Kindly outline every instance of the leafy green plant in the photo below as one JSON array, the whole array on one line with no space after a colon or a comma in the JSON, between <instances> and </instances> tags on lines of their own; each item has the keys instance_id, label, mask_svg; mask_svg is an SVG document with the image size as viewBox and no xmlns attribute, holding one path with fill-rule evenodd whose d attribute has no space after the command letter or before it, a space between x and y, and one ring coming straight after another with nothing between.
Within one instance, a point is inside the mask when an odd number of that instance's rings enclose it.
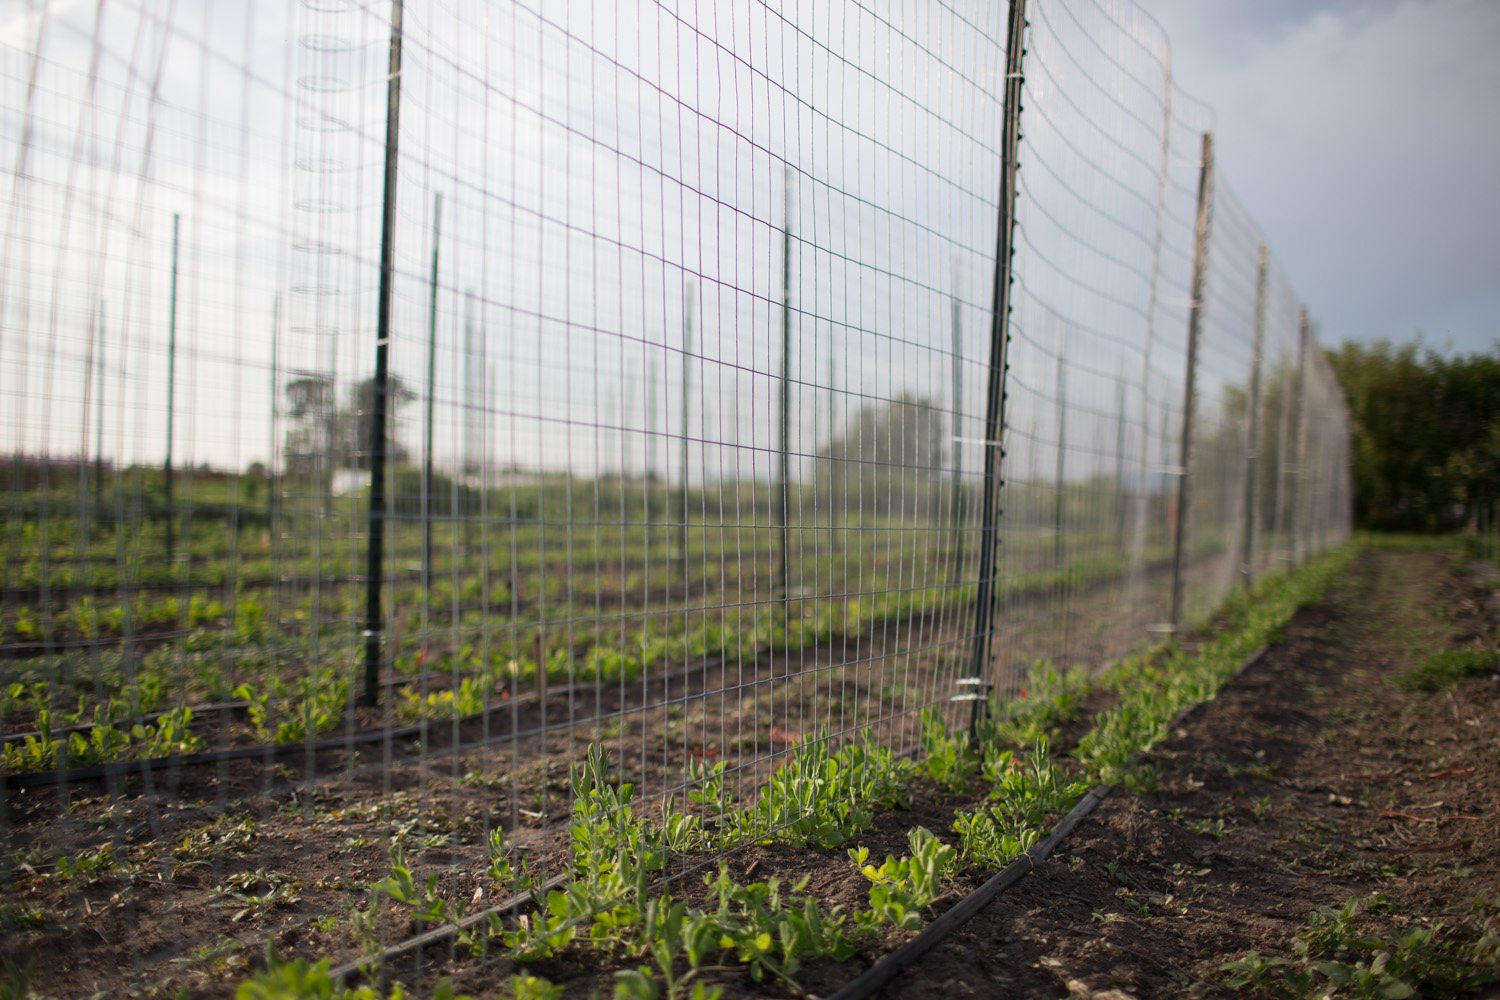
<instances>
[{"instance_id":1,"label":"leafy green plant","mask_svg":"<svg viewBox=\"0 0 1500 1000\"><path fill-rule=\"evenodd\" d=\"M921 747L923 755L920 767L934 782L951 791L966 791L979 768L979 757L966 731L951 731L937 707L924 708L921 717Z\"/></svg>"},{"instance_id":2,"label":"leafy green plant","mask_svg":"<svg viewBox=\"0 0 1500 1000\"><path fill-rule=\"evenodd\" d=\"M490 831L486 841L488 861L487 874L496 881L508 892L513 893L529 891L533 887L534 881L523 859L518 862L513 848L506 839L503 830L497 827Z\"/></svg>"},{"instance_id":3,"label":"leafy green plant","mask_svg":"<svg viewBox=\"0 0 1500 1000\"><path fill-rule=\"evenodd\" d=\"M804 961L822 957L842 960L853 953L853 945L844 930L846 918L836 909L824 914L812 897L802 895L787 901L781 893L779 880L773 878L762 883L740 884L731 879L723 865L717 875L704 877L713 907L710 911L719 933L718 945L741 965L748 966L752 979L759 982L771 977L795 985L792 979ZM792 890L800 894L807 884L804 878Z\"/></svg>"},{"instance_id":4,"label":"leafy green plant","mask_svg":"<svg viewBox=\"0 0 1500 1000\"><path fill-rule=\"evenodd\" d=\"M1253 952L1220 967L1229 988L1262 996L1303 997L1335 995L1383 1000L1401 1000L1408 997L1459 997L1500 981L1500 910L1484 896L1477 898L1467 916L1452 924L1439 921L1386 936L1368 920L1367 914L1391 910L1390 900L1379 896L1350 898L1341 907L1316 907L1291 944L1297 959L1267 958Z\"/></svg>"},{"instance_id":5,"label":"leafy green plant","mask_svg":"<svg viewBox=\"0 0 1500 1000\"><path fill-rule=\"evenodd\" d=\"M531 975L513 975L506 983L506 995L512 1000L562 1000L565 991L562 986L556 985L543 978Z\"/></svg>"},{"instance_id":6,"label":"leafy green plant","mask_svg":"<svg viewBox=\"0 0 1500 1000\"><path fill-rule=\"evenodd\" d=\"M469 717L483 712L492 693L493 685L482 678L463 677L457 689L446 689L423 694L409 687L401 690L396 708L398 716L408 722L420 719L437 720Z\"/></svg>"},{"instance_id":7,"label":"leafy green plant","mask_svg":"<svg viewBox=\"0 0 1500 1000\"><path fill-rule=\"evenodd\" d=\"M879 867L868 863L868 850L863 847L850 850L849 854L857 870L873 883L869 895L871 910L856 915L856 921L870 930L885 923L904 930L918 930L922 924L921 911L938 899L940 882L956 867L958 856L956 849L943 843L924 827L916 827L907 833L911 855L898 859L889 855Z\"/></svg>"},{"instance_id":8,"label":"leafy green plant","mask_svg":"<svg viewBox=\"0 0 1500 1000\"><path fill-rule=\"evenodd\" d=\"M300 900L297 881L290 876L280 872L262 868L251 871L234 873L213 889L216 894L228 897L232 904L239 907L231 918L232 922L239 922L251 919L271 909L294 907Z\"/></svg>"},{"instance_id":9,"label":"leafy green plant","mask_svg":"<svg viewBox=\"0 0 1500 1000\"><path fill-rule=\"evenodd\" d=\"M905 801L905 785L915 767L911 762L897 759L889 749L852 743L832 752L824 735L799 744L762 790L752 809L736 815L740 837L767 837L800 846L827 848L840 846L872 823L872 807L895 808Z\"/></svg>"},{"instance_id":10,"label":"leafy green plant","mask_svg":"<svg viewBox=\"0 0 1500 1000\"><path fill-rule=\"evenodd\" d=\"M63 766L78 767L115 762L133 757L155 758L198 751L203 742L191 732L192 711L185 706L179 706L150 723L140 723L121 729L111 720L108 706L95 706L93 723L87 730L68 732L65 737L54 736L52 713L45 708L37 708L37 731L19 744L7 744L0 751L6 769L15 772L45 770Z\"/></svg>"},{"instance_id":11,"label":"leafy green plant","mask_svg":"<svg viewBox=\"0 0 1500 1000\"><path fill-rule=\"evenodd\" d=\"M65 855L58 858L55 863L55 869L50 877L65 884L82 887L92 886L118 875L128 876L137 871L137 866L116 856L114 844L110 842L93 849L80 852L76 857Z\"/></svg>"},{"instance_id":12,"label":"leafy green plant","mask_svg":"<svg viewBox=\"0 0 1500 1000\"><path fill-rule=\"evenodd\" d=\"M405 860L404 851L398 846L392 846L390 854L391 875L371 886L371 893L382 895L410 908L413 919L421 922L442 924L455 923L463 917L463 908L450 903L438 894L436 888L440 877L436 874L429 874L424 882L419 886Z\"/></svg>"},{"instance_id":13,"label":"leafy green plant","mask_svg":"<svg viewBox=\"0 0 1500 1000\"><path fill-rule=\"evenodd\" d=\"M244 683L234 690L234 696L248 703L247 714L259 740L280 745L301 743L336 728L342 720L349 700L349 680L330 668L323 667L289 685L277 677L272 677L264 690L258 691Z\"/></svg>"},{"instance_id":14,"label":"leafy green plant","mask_svg":"<svg viewBox=\"0 0 1500 1000\"><path fill-rule=\"evenodd\" d=\"M1418 666L1398 676L1395 682L1404 689L1411 691L1435 692L1456 686L1461 681L1468 677L1500 672L1500 651L1488 650L1465 649L1441 651L1430 655Z\"/></svg>"},{"instance_id":15,"label":"leafy green plant","mask_svg":"<svg viewBox=\"0 0 1500 1000\"><path fill-rule=\"evenodd\" d=\"M1049 660L1040 660L1034 664L1020 688L1016 699L1002 700L997 692L991 712L990 734L985 742L1007 746L1027 746L1042 738L1048 738L1056 727L1076 716L1090 685L1089 675L1079 667L1068 671L1058 671Z\"/></svg>"},{"instance_id":16,"label":"leafy green plant","mask_svg":"<svg viewBox=\"0 0 1500 1000\"><path fill-rule=\"evenodd\" d=\"M27 904L16 902L0 902L0 931L11 933L46 929L47 925L47 917L40 909Z\"/></svg>"},{"instance_id":17,"label":"leafy green plant","mask_svg":"<svg viewBox=\"0 0 1500 1000\"><path fill-rule=\"evenodd\" d=\"M235 993L235 1000L408 1000L408 995L399 984L394 985L388 994L369 986L348 988L335 981L330 972L330 961L324 958L315 964L301 958L285 961L279 959L272 946L268 944L264 970L239 985ZM469 996L456 994L448 980L444 979L437 984L432 994L432 1000L473 1000Z\"/></svg>"}]
</instances>

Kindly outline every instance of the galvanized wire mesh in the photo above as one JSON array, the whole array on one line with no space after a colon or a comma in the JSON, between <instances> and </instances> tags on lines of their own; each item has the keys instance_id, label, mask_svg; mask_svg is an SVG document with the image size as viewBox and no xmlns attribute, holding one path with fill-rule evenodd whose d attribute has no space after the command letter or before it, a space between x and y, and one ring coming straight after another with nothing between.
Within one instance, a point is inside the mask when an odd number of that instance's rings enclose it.
<instances>
[{"instance_id":1,"label":"galvanized wire mesh","mask_svg":"<svg viewBox=\"0 0 1500 1000\"><path fill-rule=\"evenodd\" d=\"M1024 71L1013 275L999 271L1006 10L982 3L899 7L574 5L407 0L398 29L385 2L45 4L0 14L0 392L5 398L4 580L0 609L6 745L5 865L96 848L116 834L64 823L66 802L97 820L120 792L151 839L175 844L254 815L264 832L203 880L274 864L278 832L351 868L377 868L392 839L466 858L498 827L549 873L568 804L567 767L600 742L644 798L683 798L693 762L724 762L730 789L744 800L799 743L862 741L916 753L924 708L962 723L959 678L975 675L1018 698L1038 664L1090 670L1212 611L1233 587L1341 541L1349 531L1348 424L1338 388L1287 282L1201 145L1212 118L1174 86L1166 38L1128 3L1033 2ZM1013 287L1003 438L986 436L997 280ZM974 614L987 516L1000 527L995 616ZM384 251L389 250L388 382L376 379ZM145 948L110 966L113 982L151 978L156 962ZM337 889L306 889L301 917L343 905ZM987 468L1006 483L993 512L982 509ZM202 924L181 919L182 948L204 945ZM993 633L990 657L974 663L975 632ZM1206 177L1208 226L1199 247L1199 190ZM373 531L384 540L373 579L367 569Z\"/></svg>"}]
</instances>

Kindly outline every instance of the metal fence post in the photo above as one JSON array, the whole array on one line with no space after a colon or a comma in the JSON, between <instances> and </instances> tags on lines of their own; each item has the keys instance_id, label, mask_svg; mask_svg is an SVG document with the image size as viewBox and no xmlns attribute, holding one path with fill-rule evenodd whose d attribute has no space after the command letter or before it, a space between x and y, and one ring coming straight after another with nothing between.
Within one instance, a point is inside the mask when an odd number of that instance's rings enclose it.
<instances>
[{"instance_id":1,"label":"metal fence post","mask_svg":"<svg viewBox=\"0 0 1500 1000\"><path fill-rule=\"evenodd\" d=\"M1258 254L1248 409L1248 433L1246 453L1246 478L1241 566L1244 587L1249 590L1254 580L1254 552L1257 512L1257 485L1259 458L1259 438L1261 377L1263 345L1267 303L1268 268L1268 249L1265 243L1260 243Z\"/></svg>"},{"instance_id":2,"label":"metal fence post","mask_svg":"<svg viewBox=\"0 0 1500 1000\"><path fill-rule=\"evenodd\" d=\"M98 304L97 328L98 332L97 343L94 403L95 411L93 505L95 512L101 510L102 498L102 462L105 398L104 394L105 380L105 300L101 297Z\"/></svg>"},{"instance_id":3,"label":"metal fence post","mask_svg":"<svg viewBox=\"0 0 1500 1000\"><path fill-rule=\"evenodd\" d=\"M961 306L958 288L958 268L955 263L954 287L951 297L952 373L952 404L951 435L954 459L950 503L950 522L953 572L955 577L962 577L963 535L961 524L963 456L961 440L961 417L963 410L962 348Z\"/></svg>"},{"instance_id":4,"label":"metal fence post","mask_svg":"<svg viewBox=\"0 0 1500 1000\"><path fill-rule=\"evenodd\" d=\"M828 485L829 499L828 536L830 559L830 574L833 574L833 561L838 541L836 532L837 526L838 508L841 495L836 487L838 471L835 442L836 442L836 363L833 331L830 326L828 365L829 378L827 395L828 411Z\"/></svg>"},{"instance_id":5,"label":"metal fence post","mask_svg":"<svg viewBox=\"0 0 1500 1000\"><path fill-rule=\"evenodd\" d=\"M1116 433L1116 445L1115 487L1118 492L1115 540L1118 551L1125 551L1127 527L1128 496L1125 469L1125 457L1127 449L1127 395L1125 379L1121 376L1116 378L1117 391L1116 407L1118 415Z\"/></svg>"},{"instance_id":6,"label":"metal fence post","mask_svg":"<svg viewBox=\"0 0 1500 1000\"><path fill-rule=\"evenodd\" d=\"M1066 358L1067 340L1067 325L1059 322L1058 348L1055 388L1057 414L1057 438L1054 460L1054 502L1053 506L1054 554L1053 568L1060 572L1064 565L1064 505L1065 501L1064 484L1066 468L1067 402Z\"/></svg>"},{"instance_id":7,"label":"metal fence post","mask_svg":"<svg viewBox=\"0 0 1500 1000\"><path fill-rule=\"evenodd\" d=\"M971 674L983 678L988 672L997 589L998 498L1004 453L1001 441L1005 418L1005 378L1008 367L1009 324L1012 301L1015 207L1017 192L1017 154L1019 146L1026 0L1011 0L1007 22L1006 67L1001 155L1001 185L993 293L985 421L981 545L975 609L974 639Z\"/></svg>"},{"instance_id":8,"label":"metal fence post","mask_svg":"<svg viewBox=\"0 0 1500 1000\"><path fill-rule=\"evenodd\" d=\"M678 557L683 561L683 580L686 587L687 574L688 524L688 495L691 369L694 301L694 285L690 280L686 283L685 294L682 369L682 395L680 409L680 477L678 489L679 508L677 540Z\"/></svg>"},{"instance_id":9,"label":"metal fence post","mask_svg":"<svg viewBox=\"0 0 1500 1000\"><path fill-rule=\"evenodd\" d=\"M779 472L777 496L777 517L779 532L778 585L784 613L790 614L789 567L789 436L791 323L791 235L790 226L792 170L789 165L785 171L784 194L782 333L782 353L779 424Z\"/></svg>"},{"instance_id":10,"label":"metal fence post","mask_svg":"<svg viewBox=\"0 0 1500 1000\"><path fill-rule=\"evenodd\" d=\"M167 560L170 564L175 558L174 509L174 470L173 461L175 398L179 240L180 215L174 212L172 224L172 248L170 285L168 359L166 413L166 436L164 466L165 520L165 544Z\"/></svg>"},{"instance_id":11,"label":"metal fence post","mask_svg":"<svg viewBox=\"0 0 1500 1000\"><path fill-rule=\"evenodd\" d=\"M422 523L423 625L425 630L429 626L432 573L433 460L437 309L442 203L442 193L434 193L432 245L429 286L427 377L425 391L424 464L422 482Z\"/></svg>"},{"instance_id":12,"label":"metal fence post","mask_svg":"<svg viewBox=\"0 0 1500 1000\"><path fill-rule=\"evenodd\" d=\"M386 513L385 476L392 287L394 276L394 236L396 213L403 0L392 0L386 124L377 333L370 438L371 485L368 518L368 539L366 573L366 608L364 630L364 686L362 702L369 707L378 704L383 621L381 602L385 517Z\"/></svg>"},{"instance_id":13,"label":"metal fence post","mask_svg":"<svg viewBox=\"0 0 1500 1000\"><path fill-rule=\"evenodd\" d=\"M270 440L267 476L267 502L266 511L268 539L275 538L278 507L279 482L277 473L280 429L280 375L279 370L280 292L273 294L270 353Z\"/></svg>"},{"instance_id":14,"label":"metal fence post","mask_svg":"<svg viewBox=\"0 0 1500 1000\"><path fill-rule=\"evenodd\" d=\"M1188 346L1185 381L1176 516L1174 527L1172 592L1170 625L1174 634L1182 627L1183 565L1185 534L1191 500L1191 463L1196 402L1196 371L1201 334L1203 302L1212 207L1213 139L1211 131L1203 134L1195 227L1194 256L1191 281Z\"/></svg>"}]
</instances>

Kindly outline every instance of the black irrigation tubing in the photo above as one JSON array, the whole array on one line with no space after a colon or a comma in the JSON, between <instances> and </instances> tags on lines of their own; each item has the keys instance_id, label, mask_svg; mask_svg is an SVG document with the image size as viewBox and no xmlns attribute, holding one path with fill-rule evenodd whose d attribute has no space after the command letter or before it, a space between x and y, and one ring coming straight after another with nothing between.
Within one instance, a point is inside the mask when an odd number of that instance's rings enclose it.
<instances>
[{"instance_id":1,"label":"black irrigation tubing","mask_svg":"<svg viewBox=\"0 0 1500 1000\"><path fill-rule=\"evenodd\" d=\"M543 894L560 887L571 879L575 873L564 870L528 892L516 894L493 906L398 942L388 947L377 958L366 958L346 963L331 970L329 974L335 983L343 984L350 976L367 976L377 969L382 969L398 958L446 941L491 917L513 911L529 903L534 903L538 894ZM752 839L725 849L721 856L726 856L751 846L756 842ZM664 881L669 882L702 869L703 865L698 865L667 877ZM900 756L911 759L916 756L917 750L910 750Z\"/></svg>"},{"instance_id":2,"label":"black irrigation tubing","mask_svg":"<svg viewBox=\"0 0 1500 1000\"><path fill-rule=\"evenodd\" d=\"M988 905L994 898L1048 858L1084 817L1090 814L1113 789L1108 785L1100 785L1085 794L1045 839L1033 847L927 926L918 936L881 959L826 1000L863 1000L922 958L930 950ZM533 892L514 895L496 905L388 946L377 959L365 958L336 967L329 975L340 984L352 976L363 976L402 957L446 941L488 919L512 911L535 899ZM1262 645L1235 669L1226 684L1260 660L1270 647ZM534 891L544 893L562 886L570 874L562 871ZM1169 730L1177 726L1205 701L1186 706L1168 723Z\"/></svg>"},{"instance_id":3,"label":"black irrigation tubing","mask_svg":"<svg viewBox=\"0 0 1500 1000\"><path fill-rule=\"evenodd\" d=\"M557 889L571 879L571 873L562 871L531 891L514 895L496 905L468 915L457 921L440 926L390 946L376 959L366 958L346 963L331 970L329 974L334 983L341 984L351 976L364 976L408 954L445 941L489 919L515 910L533 901L533 892L544 893Z\"/></svg>"},{"instance_id":4,"label":"black irrigation tubing","mask_svg":"<svg viewBox=\"0 0 1500 1000\"><path fill-rule=\"evenodd\" d=\"M902 972L914 965L933 948L970 920L1002 893L1043 862L1081 820L1092 812L1112 790L1110 785L1101 785L1089 791L1058 824L1047 838L1026 852L940 916L904 945L883 957L859 976L829 996L825 1000L867 1000ZM1261 660L1270 648L1267 643L1253 652L1226 678L1225 686ZM1167 725L1168 732L1180 725L1189 715L1208 701L1186 705Z\"/></svg>"},{"instance_id":5,"label":"black irrigation tubing","mask_svg":"<svg viewBox=\"0 0 1500 1000\"><path fill-rule=\"evenodd\" d=\"M915 964L929 951L944 940L1007 889L1044 861L1073 828L1099 804L1111 789L1106 785L1090 790L1059 823L1045 840L1034 846L940 916L904 945L880 959L862 974L830 996L826 1000L860 1000L870 997L903 971Z\"/></svg>"}]
</instances>

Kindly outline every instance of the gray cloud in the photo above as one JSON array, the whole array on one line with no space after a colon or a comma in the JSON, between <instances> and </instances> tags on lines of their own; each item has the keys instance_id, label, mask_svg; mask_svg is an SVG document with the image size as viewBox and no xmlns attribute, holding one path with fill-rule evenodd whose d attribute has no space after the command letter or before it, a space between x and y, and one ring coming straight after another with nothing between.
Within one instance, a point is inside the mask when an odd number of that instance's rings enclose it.
<instances>
[{"instance_id":1,"label":"gray cloud","mask_svg":"<svg viewBox=\"0 0 1500 1000\"><path fill-rule=\"evenodd\" d=\"M1500 90L1500 62L1493 55L1500 38L1500 6L1486 0L1406 0L1396 3L1203 3L1199 0L1158 0L1151 9L1172 37L1178 80L1218 110L1220 161L1322 324L1324 340L1408 338L1421 329L1432 344L1464 351L1489 349L1500 333L1500 203L1493 186L1494 163L1500 158L1500 114L1493 103Z\"/></svg>"}]
</instances>

